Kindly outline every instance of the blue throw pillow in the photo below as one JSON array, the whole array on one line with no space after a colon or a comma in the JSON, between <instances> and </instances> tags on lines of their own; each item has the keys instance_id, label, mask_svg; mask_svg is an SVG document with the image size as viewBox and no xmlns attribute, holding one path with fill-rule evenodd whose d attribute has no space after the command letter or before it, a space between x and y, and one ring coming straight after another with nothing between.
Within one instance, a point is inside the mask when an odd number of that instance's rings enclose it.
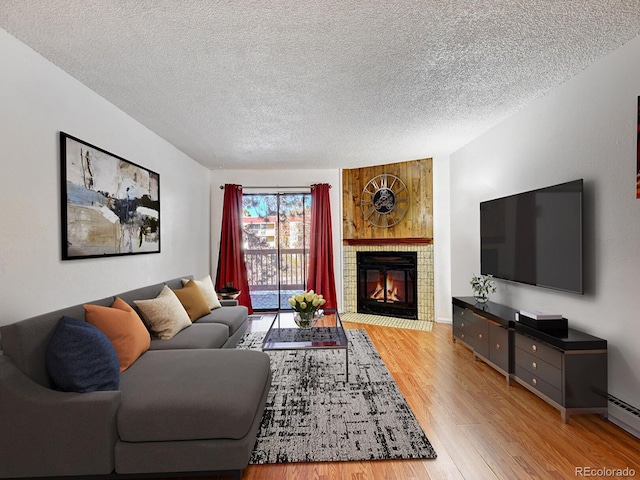
<instances>
[{"instance_id":1,"label":"blue throw pillow","mask_svg":"<svg viewBox=\"0 0 640 480\"><path fill-rule=\"evenodd\" d=\"M45 359L47 370L53 382L60 390L70 392L86 392L119 389L120 369L116 351L109 339L97 328L87 322L68 317L63 315L47 346Z\"/></svg>"}]
</instances>

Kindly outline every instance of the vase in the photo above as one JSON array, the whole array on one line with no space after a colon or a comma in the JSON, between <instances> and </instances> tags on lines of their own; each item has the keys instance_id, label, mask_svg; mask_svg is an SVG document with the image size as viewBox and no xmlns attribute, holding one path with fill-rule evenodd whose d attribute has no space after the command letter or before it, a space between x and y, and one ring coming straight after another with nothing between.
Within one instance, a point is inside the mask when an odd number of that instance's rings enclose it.
<instances>
[{"instance_id":1,"label":"vase","mask_svg":"<svg viewBox=\"0 0 640 480\"><path fill-rule=\"evenodd\" d=\"M488 302L489 299L487 294L474 293L474 297L477 303L483 304Z\"/></svg>"},{"instance_id":2,"label":"vase","mask_svg":"<svg viewBox=\"0 0 640 480\"><path fill-rule=\"evenodd\" d=\"M306 329L314 327L317 322L323 315L317 310L312 312L295 312L294 316L294 320L297 325L302 329Z\"/></svg>"}]
</instances>

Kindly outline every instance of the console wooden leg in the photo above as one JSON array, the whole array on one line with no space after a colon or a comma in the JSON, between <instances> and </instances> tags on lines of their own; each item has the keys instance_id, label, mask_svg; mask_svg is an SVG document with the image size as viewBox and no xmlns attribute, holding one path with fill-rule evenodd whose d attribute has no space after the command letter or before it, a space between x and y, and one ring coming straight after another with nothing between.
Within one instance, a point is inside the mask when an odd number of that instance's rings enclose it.
<instances>
[{"instance_id":1,"label":"console wooden leg","mask_svg":"<svg viewBox=\"0 0 640 480\"><path fill-rule=\"evenodd\" d=\"M560 410L561 416L563 423L568 423L569 416L567 413L566 408L565 410L564 408Z\"/></svg>"}]
</instances>

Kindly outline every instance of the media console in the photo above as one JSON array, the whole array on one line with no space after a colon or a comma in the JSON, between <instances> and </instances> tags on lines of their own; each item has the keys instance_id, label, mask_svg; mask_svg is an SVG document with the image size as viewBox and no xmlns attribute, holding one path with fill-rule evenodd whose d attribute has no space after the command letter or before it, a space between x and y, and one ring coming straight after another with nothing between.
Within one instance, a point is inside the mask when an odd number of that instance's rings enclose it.
<instances>
[{"instance_id":1,"label":"media console","mask_svg":"<svg viewBox=\"0 0 640 480\"><path fill-rule=\"evenodd\" d=\"M607 417L608 396L607 391L607 341L570 328L562 333L546 332L535 329L516 321L516 314L518 310L492 302L478 304L473 297L453 297L453 341L462 343L473 351L474 360L480 359L505 376L508 385L515 381L560 411L562 420L566 423L571 415L593 413Z\"/></svg>"}]
</instances>

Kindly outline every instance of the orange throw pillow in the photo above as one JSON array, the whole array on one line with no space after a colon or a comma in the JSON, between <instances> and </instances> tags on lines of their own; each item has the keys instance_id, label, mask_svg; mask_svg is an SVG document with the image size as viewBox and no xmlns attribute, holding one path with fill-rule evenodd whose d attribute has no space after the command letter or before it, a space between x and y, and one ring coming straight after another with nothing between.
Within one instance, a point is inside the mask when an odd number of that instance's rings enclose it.
<instances>
[{"instance_id":1,"label":"orange throw pillow","mask_svg":"<svg viewBox=\"0 0 640 480\"><path fill-rule=\"evenodd\" d=\"M132 307L123 300L118 297L110 307L88 304L84 304L86 321L101 330L110 340L116 351L120 366L120 372L126 371L150 346L150 334L141 319Z\"/></svg>"},{"instance_id":2,"label":"orange throw pillow","mask_svg":"<svg viewBox=\"0 0 640 480\"><path fill-rule=\"evenodd\" d=\"M176 295L187 312L192 322L212 312L211 309L206 299L197 285L194 280L190 280L183 288L174 290L173 291Z\"/></svg>"}]
</instances>

